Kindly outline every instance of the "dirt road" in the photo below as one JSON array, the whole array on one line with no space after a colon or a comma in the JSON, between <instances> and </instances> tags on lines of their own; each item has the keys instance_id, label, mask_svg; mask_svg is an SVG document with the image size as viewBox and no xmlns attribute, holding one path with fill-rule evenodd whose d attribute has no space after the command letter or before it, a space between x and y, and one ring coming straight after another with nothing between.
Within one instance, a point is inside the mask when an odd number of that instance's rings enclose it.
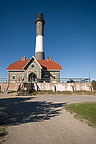
<instances>
[{"instance_id":1,"label":"dirt road","mask_svg":"<svg viewBox=\"0 0 96 144\"><path fill-rule=\"evenodd\" d=\"M96 102L96 96L65 96L61 95L47 96L24 97L17 97L13 96L3 95L0 99L0 113L2 117L1 118L4 122L7 127L8 135L5 136L5 140L4 144L96 144L96 128L94 128L90 126L86 123L80 121L74 118L75 117L64 109L64 105L75 102L87 102L92 101Z\"/></svg>"}]
</instances>

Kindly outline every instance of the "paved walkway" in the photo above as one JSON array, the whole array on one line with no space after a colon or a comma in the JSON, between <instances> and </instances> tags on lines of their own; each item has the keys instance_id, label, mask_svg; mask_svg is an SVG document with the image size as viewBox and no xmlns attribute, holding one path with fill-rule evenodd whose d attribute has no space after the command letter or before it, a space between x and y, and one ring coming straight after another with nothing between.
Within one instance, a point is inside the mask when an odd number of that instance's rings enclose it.
<instances>
[{"instance_id":1,"label":"paved walkway","mask_svg":"<svg viewBox=\"0 0 96 144\"><path fill-rule=\"evenodd\" d=\"M96 128L91 127L86 123L80 121L74 118L75 117L64 109L64 105L69 104L67 103L82 102L96 102L96 96L73 96L53 95L42 96L26 97L17 97L13 96L3 95L0 99L0 114L2 115L1 120L2 118L4 122L7 127L8 135L5 136L5 144L96 144Z\"/></svg>"}]
</instances>

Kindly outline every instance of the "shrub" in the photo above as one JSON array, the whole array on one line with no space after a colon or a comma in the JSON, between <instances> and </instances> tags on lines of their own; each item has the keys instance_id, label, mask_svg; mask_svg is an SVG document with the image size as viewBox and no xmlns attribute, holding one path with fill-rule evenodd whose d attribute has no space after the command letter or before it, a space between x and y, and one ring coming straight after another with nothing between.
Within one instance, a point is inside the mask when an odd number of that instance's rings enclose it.
<instances>
[{"instance_id":1,"label":"shrub","mask_svg":"<svg viewBox=\"0 0 96 144\"><path fill-rule=\"evenodd\" d=\"M96 90L96 81L94 79L92 82L93 89Z\"/></svg>"}]
</instances>

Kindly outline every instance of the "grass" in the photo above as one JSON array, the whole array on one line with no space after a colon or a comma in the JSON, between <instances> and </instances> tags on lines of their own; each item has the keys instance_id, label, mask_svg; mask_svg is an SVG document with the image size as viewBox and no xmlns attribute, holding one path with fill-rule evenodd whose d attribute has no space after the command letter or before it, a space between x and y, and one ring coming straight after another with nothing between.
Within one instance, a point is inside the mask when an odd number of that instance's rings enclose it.
<instances>
[{"instance_id":1,"label":"grass","mask_svg":"<svg viewBox=\"0 0 96 144\"><path fill-rule=\"evenodd\" d=\"M3 91L0 91L0 93L3 93Z\"/></svg>"},{"instance_id":2,"label":"grass","mask_svg":"<svg viewBox=\"0 0 96 144\"><path fill-rule=\"evenodd\" d=\"M63 92L59 91L54 92L51 90L44 90L40 91L35 91L30 94L31 95L35 95L42 94L40 95L45 94L57 94L70 95L96 95L96 91L92 92L86 91L73 91L75 92L67 91L61 91Z\"/></svg>"},{"instance_id":3,"label":"grass","mask_svg":"<svg viewBox=\"0 0 96 144\"><path fill-rule=\"evenodd\" d=\"M8 94L18 92L16 91L9 91ZM5 93L2 91L0 91L0 93Z\"/></svg>"},{"instance_id":4,"label":"grass","mask_svg":"<svg viewBox=\"0 0 96 144\"><path fill-rule=\"evenodd\" d=\"M71 113L75 113L75 117L76 117L82 120L83 119L87 120L88 124L96 127L96 103L78 103L74 104L70 104L66 106L65 105L65 109L71 112Z\"/></svg>"},{"instance_id":5,"label":"grass","mask_svg":"<svg viewBox=\"0 0 96 144\"><path fill-rule=\"evenodd\" d=\"M4 137L7 135L8 135L8 133L5 128L4 123L3 124L2 120L0 120L0 144L4 143L5 141Z\"/></svg>"},{"instance_id":6,"label":"grass","mask_svg":"<svg viewBox=\"0 0 96 144\"><path fill-rule=\"evenodd\" d=\"M69 94L70 96L71 92L70 91L66 91L62 92L58 91L54 92L51 90L38 90L40 91L35 91L30 94L33 95L37 95L41 94L39 95L48 94Z\"/></svg>"}]
</instances>

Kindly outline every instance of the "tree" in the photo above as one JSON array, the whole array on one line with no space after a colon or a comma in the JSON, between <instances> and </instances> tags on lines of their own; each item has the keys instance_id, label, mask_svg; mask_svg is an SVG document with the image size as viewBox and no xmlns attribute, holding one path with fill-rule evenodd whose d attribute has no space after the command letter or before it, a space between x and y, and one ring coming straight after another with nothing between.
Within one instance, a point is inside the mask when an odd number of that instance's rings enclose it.
<instances>
[{"instance_id":1,"label":"tree","mask_svg":"<svg viewBox=\"0 0 96 144\"><path fill-rule=\"evenodd\" d=\"M71 79L66 82L68 83L75 83L75 81Z\"/></svg>"},{"instance_id":2,"label":"tree","mask_svg":"<svg viewBox=\"0 0 96 144\"><path fill-rule=\"evenodd\" d=\"M92 80L92 85L94 90L96 90L96 81L94 80Z\"/></svg>"}]
</instances>

